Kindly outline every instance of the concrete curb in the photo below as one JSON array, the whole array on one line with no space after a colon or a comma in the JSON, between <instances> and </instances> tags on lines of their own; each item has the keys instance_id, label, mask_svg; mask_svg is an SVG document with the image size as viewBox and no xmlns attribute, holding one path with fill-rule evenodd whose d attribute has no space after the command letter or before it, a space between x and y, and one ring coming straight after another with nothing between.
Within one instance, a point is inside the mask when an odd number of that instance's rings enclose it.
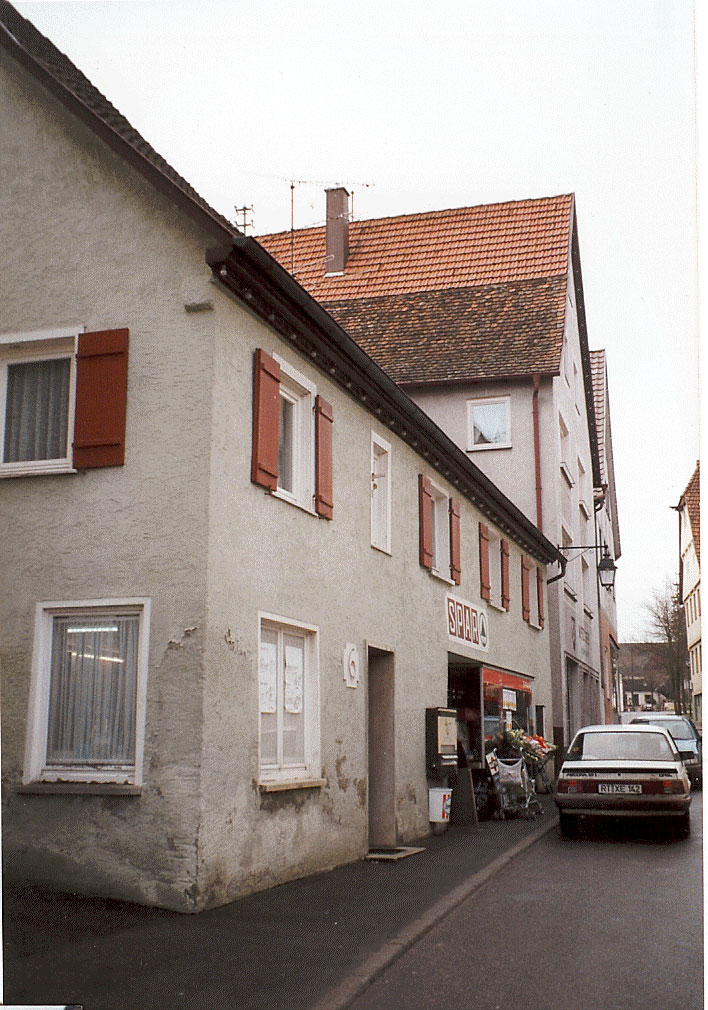
<instances>
[{"instance_id":1,"label":"concrete curb","mask_svg":"<svg viewBox=\"0 0 708 1010\"><path fill-rule=\"evenodd\" d=\"M395 936L388 939L377 952L366 959L335 987L313 1006L310 1010L345 1010L360 995L397 959L441 920L503 869L516 857L559 825L556 815L549 823L545 824L513 846L451 891Z\"/></svg>"}]
</instances>

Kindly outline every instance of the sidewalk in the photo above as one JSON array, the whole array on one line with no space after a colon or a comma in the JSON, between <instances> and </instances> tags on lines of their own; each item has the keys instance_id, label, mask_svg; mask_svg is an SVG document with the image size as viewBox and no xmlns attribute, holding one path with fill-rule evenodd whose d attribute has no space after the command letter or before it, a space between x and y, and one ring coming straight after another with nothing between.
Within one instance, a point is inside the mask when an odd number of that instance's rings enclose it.
<instances>
[{"instance_id":1,"label":"sidewalk","mask_svg":"<svg viewBox=\"0 0 708 1010\"><path fill-rule=\"evenodd\" d=\"M9 889L5 897L5 1003L81 1003L88 1010L140 1010L221 1007L242 1010L341 1010L375 975L443 915L505 865L521 849L555 826L557 819L552 796L543 796L544 813L533 820L484 821L478 828L454 827L420 842L425 851L394 862L359 861L243 898L229 905L190 916L102 899L88 899L31 889Z\"/></svg>"}]
</instances>

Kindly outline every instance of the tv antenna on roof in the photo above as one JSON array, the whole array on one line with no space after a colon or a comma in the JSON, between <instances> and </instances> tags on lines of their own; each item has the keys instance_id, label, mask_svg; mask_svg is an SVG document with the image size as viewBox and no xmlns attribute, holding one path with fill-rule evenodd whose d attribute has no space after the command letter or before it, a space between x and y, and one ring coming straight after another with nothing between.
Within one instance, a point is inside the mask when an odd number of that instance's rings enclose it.
<instances>
[{"instance_id":1,"label":"tv antenna on roof","mask_svg":"<svg viewBox=\"0 0 708 1010\"><path fill-rule=\"evenodd\" d=\"M240 225L245 235L248 228L252 228L254 226L252 220L247 220L247 214L253 214L254 209L253 205L249 206L245 206L239 207L234 207L234 210L237 216L242 215L243 219Z\"/></svg>"},{"instance_id":2,"label":"tv antenna on roof","mask_svg":"<svg viewBox=\"0 0 708 1010\"><path fill-rule=\"evenodd\" d=\"M291 192L291 227L290 231L291 239L290 244L291 272L294 276L294 193L296 185L312 185L323 186L326 188L334 188L341 187L346 189L351 193L352 197L350 216L352 219L354 215L354 190L360 188L371 188L376 184L372 182L348 182L345 184L338 181L326 180L310 180L294 179L289 179Z\"/></svg>"}]
</instances>

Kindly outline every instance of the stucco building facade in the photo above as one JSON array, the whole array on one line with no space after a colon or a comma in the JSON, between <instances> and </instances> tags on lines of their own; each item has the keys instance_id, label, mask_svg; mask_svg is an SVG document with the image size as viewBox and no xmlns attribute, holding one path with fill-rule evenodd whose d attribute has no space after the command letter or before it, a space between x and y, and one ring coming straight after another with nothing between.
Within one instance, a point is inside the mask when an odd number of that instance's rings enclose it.
<instances>
[{"instance_id":1,"label":"stucco building facade","mask_svg":"<svg viewBox=\"0 0 708 1010\"><path fill-rule=\"evenodd\" d=\"M607 360L605 350L591 350L590 354L597 434L601 484L596 496L595 521L595 543L606 545L609 555L615 560L621 557L621 543L614 467ZM597 581L600 646L601 678L604 708L604 722L609 723L614 722L623 708L624 693L619 661L619 641L615 587L604 587Z\"/></svg>"},{"instance_id":2,"label":"stucco building facade","mask_svg":"<svg viewBox=\"0 0 708 1010\"><path fill-rule=\"evenodd\" d=\"M430 830L425 752L425 709L449 704L482 707L484 669L518 680L534 711L553 717L546 577L562 559L554 546L268 254L206 204L67 60L7 3L0 4L2 134L13 142L3 153L0 226L3 250L1 527L4 532L1 603L4 876L192 912L365 854L369 846L405 844Z\"/></svg>"},{"instance_id":3,"label":"stucco building facade","mask_svg":"<svg viewBox=\"0 0 708 1010\"><path fill-rule=\"evenodd\" d=\"M699 462L677 506L679 517L679 588L686 623L689 664L688 675L691 683L692 701L692 713L697 725L702 727L702 635L700 577L700 464Z\"/></svg>"},{"instance_id":4,"label":"stucco building facade","mask_svg":"<svg viewBox=\"0 0 708 1010\"><path fill-rule=\"evenodd\" d=\"M279 259L446 433L567 556L566 575L548 586L554 719L545 729L561 749L580 725L604 721L610 713L603 680L601 642L617 637L611 608L601 612L598 595L595 513L605 506L584 303L575 203L573 195L437 211L364 221L349 221L348 193L341 189L327 191L327 225L260 237L260 241ZM607 539L610 551L619 551L618 537Z\"/></svg>"}]
</instances>

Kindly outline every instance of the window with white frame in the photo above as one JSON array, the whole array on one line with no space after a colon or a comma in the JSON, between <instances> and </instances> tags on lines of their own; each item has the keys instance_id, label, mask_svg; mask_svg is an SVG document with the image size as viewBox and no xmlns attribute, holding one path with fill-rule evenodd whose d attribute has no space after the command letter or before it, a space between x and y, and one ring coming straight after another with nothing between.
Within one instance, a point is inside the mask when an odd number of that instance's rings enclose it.
<instances>
[{"instance_id":1,"label":"window with white frame","mask_svg":"<svg viewBox=\"0 0 708 1010\"><path fill-rule=\"evenodd\" d=\"M277 494L310 511L314 511L313 497L314 487L314 417L313 410L316 391L315 386L303 375L278 356L274 355L281 368L279 396L280 400L278 444L278 471Z\"/></svg>"},{"instance_id":2,"label":"window with white frame","mask_svg":"<svg viewBox=\"0 0 708 1010\"><path fill-rule=\"evenodd\" d=\"M146 599L40 603L37 607L24 782L71 782L140 785L142 781L142 758L147 677L150 601Z\"/></svg>"},{"instance_id":3,"label":"window with white frame","mask_svg":"<svg viewBox=\"0 0 708 1010\"><path fill-rule=\"evenodd\" d=\"M511 447L510 396L493 398L473 399L467 401L467 447L469 451L507 448Z\"/></svg>"},{"instance_id":4,"label":"window with white frame","mask_svg":"<svg viewBox=\"0 0 708 1010\"><path fill-rule=\"evenodd\" d=\"M564 583L564 589L576 598L575 582L574 577L575 566L571 563L566 564ZM574 557L568 550L572 544L572 536L563 525L561 528L561 546L564 550L565 555L569 562L573 561Z\"/></svg>"},{"instance_id":5,"label":"window with white frame","mask_svg":"<svg viewBox=\"0 0 708 1010\"><path fill-rule=\"evenodd\" d=\"M318 778L321 770L319 766L319 708L317 628L297 622L290 622L268 615L261 615L259 652L260 746L260 773L262 782Z\"/></svg>"},{"instance_id":6,"label":"window with white frame","mask_svg":"<svg viewBox=\"0 0 708 1010\"><path fill-rule=\"evenodd\" d=\"M581 561L583 592L583 602L585 610L588 614L592 614L594 607L595 592L593 594L593 585L594 581L593 576L594 566L589 565L584 556Z\"/></svg>"},{"instance_id":7,"label":"window with white frame","mask_svg":"<svg viewBox=\"0 0 708 1010\"><path fill-rule=\"evenodd\" d=\"M20 334L0 338L0 469L7 475L15 473L65 471L71 468L71 449L74 407L76 331L57 330L30 334Z\"/></svg>"},{"instance_id":8,"label":"window with white frame","mask_svg":"<svg viewBox=\"0 0 708 1010\"><path fill-rule=\"evenodd\" d=\"M450 530L449 499L445 491L431 481L431 495L430 499L432 543L432 573L449 580L450 576Z\"/></svg>"},{"instance_id":9,"label":"window with white frame","mask_svg":"<svg viewBox=\"0 0 708 1010\"><path fill-rule=\"evenodd\" d=\"M570 438L569 430L562 416L559 414L560 455L560 469L562 474L569 487L573 487L575 482L573 477L572 468L572 460Z\"/></svg>"},{"instance_id":10,"label":"window with white frame","mask_svg":"<svg viewBox=\"0 0 708 1010\"><path fill-rule=\"evenodd\" d=\"M371 439L371 540L372 546L387 553L391 553L391 448L389 443L372 432Z\"/></svg>"}]
</instances>

